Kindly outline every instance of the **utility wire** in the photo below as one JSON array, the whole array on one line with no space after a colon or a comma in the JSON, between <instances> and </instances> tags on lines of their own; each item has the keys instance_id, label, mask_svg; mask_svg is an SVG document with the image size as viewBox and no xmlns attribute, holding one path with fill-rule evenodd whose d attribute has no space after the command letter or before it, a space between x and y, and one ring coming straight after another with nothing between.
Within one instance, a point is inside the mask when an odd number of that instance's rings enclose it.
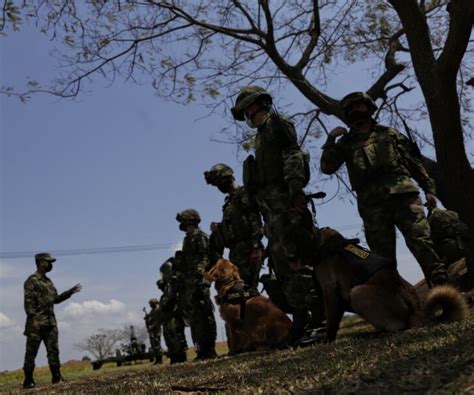
<instances>
[{"instance_id":1,"label":"utility wire","mask_svg":"<svg viewBox=\"0 0 474 395\"><path fill-rule=\"evenodd\" d=\"M157 244L134 245L107 247L89 248L71 249L49 250L47 251L53 255L62 256L98 255L102 254L123 253L128 253L148 251L168 250L177 243L155 243ZM10 259L31 257L41 251L18 251L14 252L0 252L0 259ZM347 225L342 225L337 227L338 230L344 230L359 229L362 224L349 224Z\"/></svg>"},{"instance_id":2,"label":"utility wire","mask_svg":"<svg viewBox=\"0 0 474 395\"><path fill-rule=\"evenodd\" d=\"M163 243L159 244L134 245L110 247L90 248L74 249L52 250L48 251L53 255L64 256L93 255L116 253L123 253L147 251L164 250L171 248L176 243ZM30 257L39 252L37 251L22 251L20 252L0 252L0 258L6 259Z\"/></svg>"}]
</instances>

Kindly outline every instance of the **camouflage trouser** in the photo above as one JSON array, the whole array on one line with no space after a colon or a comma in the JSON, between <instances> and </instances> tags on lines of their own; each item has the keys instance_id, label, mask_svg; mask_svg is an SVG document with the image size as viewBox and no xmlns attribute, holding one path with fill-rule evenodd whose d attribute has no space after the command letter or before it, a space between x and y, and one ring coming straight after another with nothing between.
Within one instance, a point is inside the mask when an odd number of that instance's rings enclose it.
<instances>
[{"instance_id":1,"label":"camouflage trouser","mask_svg":"<svg viewBox=\"0 0 474 395\"><path fill-rule=\"evenodd\" d=\"M252 250L252 245L248 242L241 242L230 248L229 255L229 259L238 267L239 273L241 277L249 288L257 290L259 274L261 267L260 265L257 266L250 261L250 257Z\"/></svg>"},{"instance_id":2,"label":"camouflage trouser","mask_svg":"<svg viewBox=\"0 0 474 395\"><path fill-rule=\"evenodd\" d=\"M60 367L58 340L58 331L57 326L41 326L39 332L30 332L27 334L26 349L23 369L28 370L33 370L35 366L35 361L41 342L44 342L47 352L48 363L52 367Z\"/></svg>"},{"instance_id":3,"label":"camouflage trouser","mask_svg":"<svg viewBox=\"0 0 474 395\"><path fill-rule=\"evenodd\" d=\"M266 234L268 241L268 250L277 277L282 285L282 289L286 297L289 307L295 310L300 310L308 307L308 302L307 297L314 286L313 280L311 276L305 275L300 271L295 271L291 268L287 257L291 253L295 253L301 260L303 265L312 265L311 246L308 247L308 236L309 231L301 225L300 218L295 218L290 215L289 198L288 194L280 193L266 193L256 197L265 222Z\"/></svg>"},{"instance_id":4,"label":"camouflage trouser","mask_svg":"<svg viewBox=\"0 0 474 395\"><path fill-rule=\"evenodd\" d=\"M185 320L190 326L192 338L198 352L207 352L214 349L217 332L214 314L214 308L210 298L209 285L197 284L193 282L187 282L180 295L180 312Z\"/></svg>"},{"instance_id":5,"label":"camouflage trouser","mask_svg":"<svg viewBox=\"0 0 474 395\"><path fill-rule=\"evenodd\" d=\"M371 250L391 260L396 261L396 227L400 230L404 237L408 247L420 265L427 281L434 276L445 271L445 267L435 251L430 232L430 227L423 208L422 203L418 194L404 194L391 195L385 200L376 204L364 204L359 201L358 205L359 211L364 223L366 240Z\"/></svg>"},{"instance_id":6,"label":"camouflage trouser","mask_svg":"<svg viewBox=\"0 0 474 395\"><path fill-rule=\"evenodd\" d=\"M168 356L179 353L185 352L187 349L187 344L185 336L185 325L181 317L176 316L168 319L163 320L163 334L164 338L168 351Z\"/></svg>"},{"instance_id":7,"label":"camouflage trouser","mask_svg":"<svg viewBox=\"0 0 474 395\"><path fill-rule=\"evenodd\" d=\"M161 336L161 331L158 331L153 333L149 333L150 344L154 354L155 358L160 358L162 357Z\"/></svg>"}]
</instances>

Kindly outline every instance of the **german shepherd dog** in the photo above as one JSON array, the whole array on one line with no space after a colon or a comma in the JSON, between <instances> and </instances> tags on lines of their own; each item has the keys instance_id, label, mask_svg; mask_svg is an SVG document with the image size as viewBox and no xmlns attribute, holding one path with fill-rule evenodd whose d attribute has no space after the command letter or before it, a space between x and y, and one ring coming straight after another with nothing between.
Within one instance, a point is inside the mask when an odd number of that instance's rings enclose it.
<instances>
[{"instance_id":1,"label":"german shepherd dog","mask_svg":"<svg viewBox=\"0 0 474 395\"><path fill-rule=\"evenodd\" d=\"M219 307L221 316L226 323L229 340L229 355L234 355L246 351L261 350L285 346L289 339L292 322L288 317L266 297L248 292L244 286L237 267L228 260L220 259L205 276L211 282L215 281L215 286L218 293L216 300Z\"/></svg>"},{"instance_id":2,"label":"german shepherd dog","mask_svg":"<svg viewBox=\"0 0 474 395\"><path fill-rule=\"evenodd\" d=\"M319 263L315 266L315 273L321 287L327 318L327 334L326 341L334 341L343 315L345 311L354 312L366 320L379 330L389 332L395 332L429 324L462 320L466 318L468 313L468 306L460 292L451 286L440 286L432 288L424 297L418 294L414 286L401 277L396 267L396 263L388 261L355 245L350 244L342 235L333 229L326 228L321 230L321 254ZM355 255L355 259L351 259L351 255Z\"/></svg>"}]
</instances>

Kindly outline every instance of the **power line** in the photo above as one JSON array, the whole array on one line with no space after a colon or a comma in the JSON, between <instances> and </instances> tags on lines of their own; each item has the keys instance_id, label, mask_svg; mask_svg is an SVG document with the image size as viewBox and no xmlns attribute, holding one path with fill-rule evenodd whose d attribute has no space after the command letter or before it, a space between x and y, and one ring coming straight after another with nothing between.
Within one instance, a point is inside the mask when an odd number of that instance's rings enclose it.
<instances>
[{"instance_id":1,"label":"power line","mask_svg":"<svg viewBox=\"0 0 474 395\"><path fill-rule=\"evenodd\" d=\"M148 251L168 250L177 243L155 243L153 244L117 246L109 247L86 248L70 249L48 250L52 255L63 256L97 255L101 254L124 253L128 253ZM0 259L30 258L40 251L17 251L15 252L0 252ZM343 230L360 229L362 224L350 224L348 225L342 225L337 227L337 230Z\"/></svg>"},{"instance_id":2,"label":"power line","mask_svg":"<svg viewBox=\"0 0 474 395\"><path fill-rule=\"evenodd\" d=\"M92 248L71 249L53 250L48 250L52 255L65 256L92 255L116 253L121 253L138 252L170 249L175 243L162 243L160 244L132 245L124 246ZM23 251L19 252L0 252L0 258L5 259L9 259L29 257L35 255L39 251Z\"/></svg>"}]
</instances>

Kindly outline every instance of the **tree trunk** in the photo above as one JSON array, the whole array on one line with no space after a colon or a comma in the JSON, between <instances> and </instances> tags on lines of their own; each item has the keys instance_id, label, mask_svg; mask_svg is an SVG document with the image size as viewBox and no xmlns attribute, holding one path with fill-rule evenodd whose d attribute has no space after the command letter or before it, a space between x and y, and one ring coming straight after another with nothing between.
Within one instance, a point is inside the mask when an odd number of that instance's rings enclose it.
<instances>
[{"instance_id":1,"label":"tree trunk","mask_svg":"<svg viewBox=\"0 0 474 395\"><path fill-rule=\"evenodd\" d=\"M464 222L474 230L474 212L472 208L474 200L474 171L470 165L465 149L460 107L456 83L457 74L470 37L474 15L474 3L470 0L454 0L449 3L450 22L449 31L444 48L440 56L436 60L430 39L429 29L425 16L421 11L416 0L388 0L393 6L399 16L405 30L415 73L421 88L428 110L432 130L437 162L436 178L440 200L446 208L456 211Z\"/></svg>"},{"instance_id":2,"label":"tree trunk","mask_svg":"<svg viewBox=\"0 0 474 395\"><path fill-rule=\"evenodd\" d=\"M440 198L444 206L457 212L461 218L470 228L474 230L474 212L473 208L474 198L474 172L469 163L465 150L459 104L456 88L456 82L441 81L436 97L426 98L433 133L438 167L438 181Z\"/></svg>"}]
</instances>

